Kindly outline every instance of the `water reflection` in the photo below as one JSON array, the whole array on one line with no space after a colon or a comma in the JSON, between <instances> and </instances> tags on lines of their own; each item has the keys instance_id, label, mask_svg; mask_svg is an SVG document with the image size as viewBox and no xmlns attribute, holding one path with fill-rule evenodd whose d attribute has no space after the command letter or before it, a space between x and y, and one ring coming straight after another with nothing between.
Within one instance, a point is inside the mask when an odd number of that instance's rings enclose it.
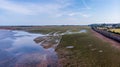
<instances>
[{"instance_id":1,"label":"water reflection","mask_svg":"<svg viewBox=\"0 0 120 67\"><path fill-rule=\"evenodd\" d=\"M44 49L44 48L33 41L33 39L37 38L39 36L43 36L45 35L37 34L31 34L26 32L20 31L3 30L2 30L0 30L0 67L56 67L57 65L57 57L56 53L53 48L48 49Z\"/></svg>"},{"instance_id":2,"label":"water reflection","mask_svg":"<svg viewBox=\"0 0 120 67\"><path fill-rule=\"evenodd\" d=\"M79 33L86 33L88 31L84 29L79 31L81 32Z\"/></svg>"}]
</instances>

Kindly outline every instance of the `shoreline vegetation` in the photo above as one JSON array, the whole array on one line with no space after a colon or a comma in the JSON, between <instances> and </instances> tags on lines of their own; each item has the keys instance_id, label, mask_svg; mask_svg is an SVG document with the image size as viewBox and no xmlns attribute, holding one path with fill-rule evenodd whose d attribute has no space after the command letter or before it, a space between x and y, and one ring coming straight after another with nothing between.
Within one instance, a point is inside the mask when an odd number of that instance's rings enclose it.
<instances>
[{"instance_id":1,"label":"shoreline vegetation","mask_svg":"<svg viewBox=\"0 0 120 67\"><path fill-rule=\"evenodd\" d=\"M55 33L56 32L62 33L67 31L76 32L80 31L81 30L86 30L86 32L80 33L70 34L62 35L62 38L59 44L56 48L55 50L57 53L59 59L58 61L61 66L62 67L120 67L120 50L112 46L111 43L104 41L106 39L101 39L95 36L93 32L92 33L92 29L88 26L39 26L41 27L37 26L39 27L11 27L11 28L11 29L16 30L14 29L18 30L22 30L27 31L33 33L40 33L47 34L51 32ZM10 27L8 28L5 29L9 29Z\"/></svg>"},{"instance_id":2,"label":"shoreline vegetation","mask_svg":"<svg viewBox=\"0 0 120 67\"><path fill-rule=\"evenodd\" d=\"M120 53L119 49L117 49L113 47L112 47L110 43L104 42L104 39L102 40L94 36L93 31L92 33L90 28L86 28L88 32L87 33L77 34L67 35L63 35L63 37L61 41L56 50L58 53L59 58L62 58L59 60L61 64L65 67L119 67L120 65L120 60L119 55L120 57ZM69 48L71 49L65 48L68 46L74 46L74 48Z\"/></svg>"}]
</instances>

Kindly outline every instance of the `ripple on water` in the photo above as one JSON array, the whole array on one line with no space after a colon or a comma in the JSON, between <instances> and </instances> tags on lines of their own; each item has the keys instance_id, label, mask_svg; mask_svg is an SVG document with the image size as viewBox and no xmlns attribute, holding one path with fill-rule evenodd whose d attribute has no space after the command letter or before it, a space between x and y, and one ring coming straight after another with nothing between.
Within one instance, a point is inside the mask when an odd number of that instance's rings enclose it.
<instances>
[{"instance_id":1,"label":"ripple on water","mask_svg":"<svg viewBox=\"0 0 120 67\"><path fill-rule=\"evenodd\" d=\"M1 31L0 29L0 47L4 47L2 48L0 48L0 67L26 67L30 66L31 67L42 67L42 66L46 67L50 66L52 67L56 67L58 58L56 52L53 50L51 50L55 48L48 49L50 50L44 48L40 45L34 41L34 37L35 38L39 36L45 36L41 34L34 34L22 31L17 31L3 30ZM3 49L4 48L6 49ZM4 55L6 56L3 56Z\"/></svg>"}]
</instances>

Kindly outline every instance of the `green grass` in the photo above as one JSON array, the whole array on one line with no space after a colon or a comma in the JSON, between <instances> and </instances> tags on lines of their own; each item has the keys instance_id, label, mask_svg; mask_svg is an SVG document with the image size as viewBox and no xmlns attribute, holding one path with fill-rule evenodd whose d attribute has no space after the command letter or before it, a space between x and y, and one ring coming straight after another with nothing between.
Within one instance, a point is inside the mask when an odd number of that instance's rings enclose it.
<instances>
[{"instance_id":1,"label":"green grass","mask_svg":"<svg viewBox=\"0 0 120 67\"><path fill-rule=\"evenodd\" d=\"M63 66L64 67L120 67L120 51L109 45L111 44L107 43L106 43L99 39L94 36L90 30L90 29L87 28L88 32L89 33L84 34L86 33L76 34L68 35L64 35L61 41L61 42L58 46L56 50L58 53L59 58L61 59L61 63ZM66 48L68 46L74 46L74 48L70 49ZM103 51L104 52L99 52L99 51ZM62 60L63 59L65 60Z\"/></svg>"},{"instance_id":2,"label":"green grass","mask_svg":"<svg viewBox=\"0 0 120 67\"><path fill-rule=\"evenodd\" d=\"M56 49L56 53L57 52L60 64L64 67L120 67L120 50L116 49L117 48L110 46L112 45L103 41L104 39L102 40L94 36L93 32L91 32L91 29L89 27L85 26L47 26L45 27L41 27L36 29L32 29L28 31L30 32L37 33L46 33L44 34L51 32L58 32L56 31L65 32L67 30L76 31L80 31L82 29L86 29L87 31L87 33L71 34L67 35L63 35L62 38L61 42L60 43ZM74 46L74 48L65 48L68 46Z\"/></svg>"},{"instance_id":3,"label":"green grass","mask_svg":"<svg viewBox=\"0 0 120 67\"><path fill-rule=\"evenodd\" d=\"M86 28L86 26L45 26L38 28L36 30L36 28L28 30L28 32L39 33L48 34L46 33L54 32L58 32L62 33L67 31L68 30L75 32L76 31L80 31L82 29Z\"/></svg>"}]
</instances>

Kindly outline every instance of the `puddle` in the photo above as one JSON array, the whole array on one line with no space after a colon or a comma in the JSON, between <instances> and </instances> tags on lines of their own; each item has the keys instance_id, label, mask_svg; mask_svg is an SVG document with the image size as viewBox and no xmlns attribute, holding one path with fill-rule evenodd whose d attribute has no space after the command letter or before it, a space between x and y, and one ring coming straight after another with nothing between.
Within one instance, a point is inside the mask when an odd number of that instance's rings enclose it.
<instances>
[{"instance_id":1,"label":"puddle","mask_svg":"<svg viewBox=\"0 0 120 67\"><path fill-rule=\"evenodd\" d=\"M98 50L96 48L92 48L91 51L93 51Z\"/></svg>"},{"instance_id":2,"label":"puddle","mask_svg":"<svg viewBox=\"0 0 120 67\"><path fill-rule=\"evenodd\" d=\"M84 29L79 31L81 32L79 33L86 33L88 31Z\"/></svg>"},{"instance_id":3,"label":"puddle","mask_svg":"<svg viewBox=\"0 0 120 67\"><path fill-rule=\"evenodd\" d=\"M97 51L101 53L104 51L102 50Z\"/></svg>"},{"instance_id":4,"label":"puddle","mask_svg":"<svg viewBox=\"0 0 120 67\"><path fill-rule=\"evenodd\" d=\"M65 48L74 48L74 46L68 46Z\"/></svg>"},{"instance_id":5,"label":"puddle","mask_svg":"<svg viewBox=\"0 0 120 67\"><path fill-rule=\"evenodd\" d=\"M86 33L88 31L84 29L82 30L81 30L77 32L73 32L69 30L63 33L61 33L61 35L72 34L82 33Z\"/></svg>"},{"instance_id":6,"label":"puddle","mask_svg":"<svg viewBox=\"0 0 120 67\"><path fill-rule=\"evenodd\" d=\"M55 51L54 50L53 45L49 47L47 47L47 49L42 46L42 44L41 42L41 45L33 40L38 37L43 37L46 35L39 34L35 34L22 31L18 31L4 30L0 30L0 67L30 67L28 66L35 67L43 67L41 66L48 67L57 67L57 63L58 57ZM53 38L53 42L54 46L55 48L55 44L57 47L56 43L57 44L59 40L59 37L57 41L56 39L55 42ZM45 42L47 43L42 43L44 44L49 44L49 42L51 42L49 39ZM57 40L57 37L55 37L56 38Z\"/></svg>"}]
</instances>

